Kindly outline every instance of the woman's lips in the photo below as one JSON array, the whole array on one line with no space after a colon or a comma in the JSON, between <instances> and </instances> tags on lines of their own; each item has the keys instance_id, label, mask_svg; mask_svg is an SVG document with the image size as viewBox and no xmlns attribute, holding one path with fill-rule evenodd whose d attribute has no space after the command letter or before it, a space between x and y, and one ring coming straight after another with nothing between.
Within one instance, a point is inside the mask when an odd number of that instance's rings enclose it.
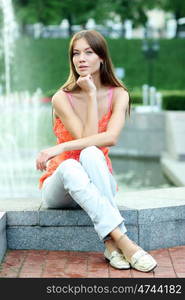
<instances>
[{"instance_id":1,"label":"woman's lips","mask_svg":"<svg viewBox=\"0 0 185 300\"><path fill-rule=\"evenodd\" d=\"M83 66L78 68L81 69L79 70L89 68L87 66Z\"/></svg>"}]
</instances>

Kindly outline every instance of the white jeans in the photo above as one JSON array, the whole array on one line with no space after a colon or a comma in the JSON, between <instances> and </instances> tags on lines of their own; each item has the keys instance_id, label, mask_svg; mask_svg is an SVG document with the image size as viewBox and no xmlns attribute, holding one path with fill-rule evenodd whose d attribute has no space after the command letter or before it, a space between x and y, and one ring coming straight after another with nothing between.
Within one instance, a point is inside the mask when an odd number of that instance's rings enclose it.
<instances>
[{"instance_id":1,"label":"white jeans","mask_svg":"<svg viewBox=\"0 0 185 300\"><path fill-rule=\"evenodd\" d=\"M82 150L80 154L79 162L74 159L68 159L62 162L51 176L46 179L43 185L42 192L42 198L48 208L74 208L79 206L83 208L90 217L100 240L104 241L110 238L109 233L119 226L120 230L124 233L127 231L124 223L124 219L121 215L115 202L116 189L117 184L113 176L110 172L107 165L105 157L102 151L95 146L91 146Z\"/></svg>"}]
</instances>

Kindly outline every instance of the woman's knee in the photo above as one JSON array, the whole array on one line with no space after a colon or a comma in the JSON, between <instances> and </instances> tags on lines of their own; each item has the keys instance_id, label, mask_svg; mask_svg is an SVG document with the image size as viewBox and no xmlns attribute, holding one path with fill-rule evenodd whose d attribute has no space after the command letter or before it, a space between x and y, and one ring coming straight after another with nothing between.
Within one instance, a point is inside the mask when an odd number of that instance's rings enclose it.
<instances>
[{"instance_id":1,"label":"woman's knee","mask_svg":"<svg viewBox=\"0 0 185 300\"><path fill-rule=\"evenodd\" d=\"M59 204L57 200L52 197L47 196L49 195L44 195L42 201L43 199L44 206L48 209L52 209L61 207L60 206L60 202Z\"/></svg>"},{"instance_id":2,"label":"woman's knee","mask_svg":"<svg viewBox=\"0 0 185 300\"><path fill-rule=\"evenodd\" d=\"M80 162L82 162L84 160L90 159L91 161L94 157L96 159L104 157L103 153L102 152L98 147L94 146L90 146L85 148L81 151L80 156Z\"/></svg>"},{"instance_id":3,"label":"woman's knee","mask_svg":"<svg viewBox=\"0 0 185 300\"><path fill-rule=\"evenodd\" d=\"M61 163L61 164L58 168L58 172L60 172L61 179L64 185L64 187L67 191L70 190L79 189L85 186L89 183L89 179L81 164L81 163L74 159L68 159Z\"/></svg>"},{"instance_id":4,"label":"woman's knee","mask_svg":"<svg viewBox=\"0 0 185 300\"><path fill-rule=\"evenodd\" d=\"M65 160L58 166L61 167L66 167L67 166L68 167L78 164L78 161L76 159L70 158Z\"/></svg>"},{"instance_id":5,"label":"woman's knee","mask_svg":"<svg viewBox=\"0 0 185 300\"><path fill-rule=\"evenodd\" d=\"M77 168L75 167L79 167L79 162L77 160L73 159L67 159L61 163L58 167L57 170L63 174L67 172L67 173L72 172L73 172L74 167Z\"/></svg>"}]
</instances>

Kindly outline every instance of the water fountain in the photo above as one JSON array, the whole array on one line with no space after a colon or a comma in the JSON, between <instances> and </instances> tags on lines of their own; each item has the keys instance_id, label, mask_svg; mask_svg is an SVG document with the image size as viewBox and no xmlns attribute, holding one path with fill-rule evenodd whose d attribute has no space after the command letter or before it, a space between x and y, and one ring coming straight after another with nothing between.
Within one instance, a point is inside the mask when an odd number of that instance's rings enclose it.
<instances>
[{"instance_id":1,"label":"water fountain","mask_svg":"<svg viewBox=\"0 0 185 300\"><path fill-rule=\"evenodd\" d=\"M10 73L11 60L13 57L13 53L14 45L17 34L17 25L15 20L13 8L11 4L11 0L0 0L0 8L2 9L3 15L2 39L3 47L4 62L5 68L5 90L8 95L10 93L11 77Z\"/></svg>"},{"instance_id":2,"label":"water fountain","mask_svg":"<svg viewBox=\"0 0 185 300\"><path fill-rule=\"evenodd\" d=\"M0 0L0 7L3 13L3 25L2 32L4 63L5 67L4 76L5 80L4 85L4 94L0 95L0 109L1 113L0 120L0 158L1 156L0 165L0 198L10 198L14 197L18 198L27 197L39 197L37 182L39 175L35 168L35 158L38 151L39 143L39 123L40 117L43 112L44 108L39 100L42 95L42 91L38 89L32 96L27 91L19 93L11 92L11 64L13 57L13 53L17 26L14 15L11 0Z\"/></svg>"},{"instance_id":3,"label":"water fountain","mask_svg":"<svg viewBox=\"0 0 185 300\"><path fill-rule=\"evenodd\" d=\"M28 92L16 93L9 94L5 96L0 96L1 122L0 149L1 161L0 166L1 170L0 177L0 197L4 198L17 197L34 197L38 195L37 178L39 175L35 168L35 160L36 154L39 150L39 134L38 136L39 128L39 120L44 107L40 107L39 99L41 96L41 91L38 90L32 97Z\"/></svg>"}]
</instances>

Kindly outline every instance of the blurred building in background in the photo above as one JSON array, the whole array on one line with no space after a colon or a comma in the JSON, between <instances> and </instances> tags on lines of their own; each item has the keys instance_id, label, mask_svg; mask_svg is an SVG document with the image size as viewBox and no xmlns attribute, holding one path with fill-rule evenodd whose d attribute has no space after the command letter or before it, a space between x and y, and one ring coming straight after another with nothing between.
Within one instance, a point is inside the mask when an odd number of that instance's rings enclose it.
<instances>
[{"instance_id":1,"label":"blurred building in background","mask_svg":"<svg viewBox=\"0 0 185 300\"><path fill-rule=\"evenodd\" d=\"M154 38L165 38L170 39L175 37L176 32L177 22L174 17L173 14L159 9L154 9L147 12L148 21L145 28L143 25L136 28L133 28L132 20L126 20L123 25L118 17L120 16L115 16L114 21L108 19L105 25L98 24L97 25L93 19L89 19L86 24L85 28L80 25L73 25L72 30L74 33L83 29L93 29L97 30L107 37L115 38L123 37L124 32L124 38L128 39L137 38L142 39L147 36ZM44 38L65 38L69 36L69 31L68 29L69 25L67 19L63 19L59 25L50 25L46 26L40 23L26 25L26 32L30 35L37 39L41 37ZM180 26L180 30L177 37L185 38L185 18L180 18L178 22Z\"/></svg>"}]
</instances>

